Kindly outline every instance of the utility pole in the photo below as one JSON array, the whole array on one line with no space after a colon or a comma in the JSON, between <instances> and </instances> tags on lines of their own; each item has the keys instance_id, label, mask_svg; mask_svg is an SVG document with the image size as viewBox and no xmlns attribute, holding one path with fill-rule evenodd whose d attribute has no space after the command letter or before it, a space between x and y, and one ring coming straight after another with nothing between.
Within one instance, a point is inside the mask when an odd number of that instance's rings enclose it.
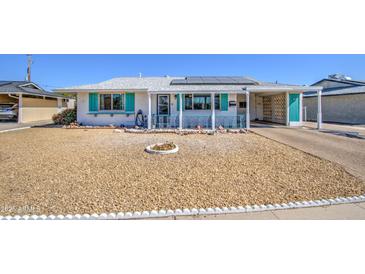
<instances>
[{"instance_id":1,"label":"utility pole","mask_svg":"<svg viewBox=\"0 0 365 274\"><path fill-rule=\"evenodd\" d=\"M32 56L33 55L29 54L27 56L28 61L27 64L27 81L30 82L31 82L31 70L32 60Z\"/></svg>"}]
</instances>

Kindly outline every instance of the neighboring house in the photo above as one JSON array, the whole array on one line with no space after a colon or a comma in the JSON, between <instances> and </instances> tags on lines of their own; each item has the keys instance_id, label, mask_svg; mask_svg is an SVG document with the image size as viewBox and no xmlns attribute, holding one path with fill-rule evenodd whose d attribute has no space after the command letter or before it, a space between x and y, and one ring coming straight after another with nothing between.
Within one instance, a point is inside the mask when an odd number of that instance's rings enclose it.
<instances>
[{"instance_id":1,"label":"neighboring house","mask_svg":"<svg viewBox=\"0 0 365 274\"><path fill-rule=\"evenodd\" d=\"M0 104L13 104L18 106L18 123L23 123L40 121L52 119L52 115L61 111L66 108L69 100L67 97L52 92L48 92L44 90L35 83L26 81L0 81Z\"/></svg>"},{"instance_id":2,"label":"neighboring house","mask_svg":"<svg viewBox=\"0 0 365 274\"><path fill-rule=\"evenodd\" d=\"M302 123L302 94L306 91L318 91L321 87L290 85L262 82L246 77L167 77L124 77L112 79L101 83L56 89L57 92L77 94L77 121L85 125L106 125L110 124L131 126L138 125L150 128L193 128L199 126L207 128L213 128L221 126L228 128L241 128L250 126L250 120L267 121L296 127Z\"/></svg>"},{"instance_id":3,"label":"neighboring house","mask_svg":"<svg viewBox=\"0 0 365 274\"><path fill-rule=\"evenodd\" d=\"M365 81L357 81L353 80L349 77L339 74L334 74L313 84L313 86L323 86L322 95L322 120L325 122L333 122L351 124L365 124ZM317 99L316 94L309 92L304 94L304 105L308 121L316 121L317 109Z\"/></svg>"}]
</instances>

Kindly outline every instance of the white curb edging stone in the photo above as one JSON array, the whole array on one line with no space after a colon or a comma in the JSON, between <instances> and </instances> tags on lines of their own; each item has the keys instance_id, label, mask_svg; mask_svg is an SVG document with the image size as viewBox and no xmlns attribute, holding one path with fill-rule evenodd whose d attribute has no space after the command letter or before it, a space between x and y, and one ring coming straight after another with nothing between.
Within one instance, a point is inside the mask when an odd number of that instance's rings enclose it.
<instances>
[{"instance_id":1,"label":"white curb edging stone","mask_svg":"<svg viewBox=\"0 0 365 274\"><path fill-rule=\"evenodd\" d=\"M69 214L65 215L28 215L0 216L0 220L117 220L140 219L155 218L177 216L213 215L237 213L259 212L271 210L281 210L295 208L317 207L342 204L365 202L365 193L364 195L348 197L340 197L327 199L304 201L298 202L300 201L278 204L256 205L251 205L232 207L201 208L199 209L195 208L189 209L189 208L170 210L172 209L164 210L166 209L138 212L127 212L92 214L82 214L84 215L77 214L73 215Z\"/></svg>"}]
</instances>

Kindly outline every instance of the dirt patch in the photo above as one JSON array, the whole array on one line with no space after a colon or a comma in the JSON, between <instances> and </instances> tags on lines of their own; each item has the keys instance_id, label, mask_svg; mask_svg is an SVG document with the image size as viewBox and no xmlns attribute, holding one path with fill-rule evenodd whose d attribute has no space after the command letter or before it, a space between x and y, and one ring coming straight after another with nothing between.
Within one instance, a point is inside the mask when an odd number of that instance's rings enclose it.
<instances>
[{"instance_id":1,"label":"dirt patch","mask_svg":"<svg viewBox=\"0 0 365 274\"><path fill-rule=\"evenodd\" d=\"M263 204L357 195L365 193L365 184L345 171L341 166L312 156L295 149L253 134L192 135L115 133L111 130L89 130L81 129L70 130L59 128L35 128L16 132L4 133L0 135L0 214L72 214L188 208L237 206L251 204ZM152 155L144 152L145 146L172 141L180 147L179 153L170 155Z\"/></svg>"}]
</instances>

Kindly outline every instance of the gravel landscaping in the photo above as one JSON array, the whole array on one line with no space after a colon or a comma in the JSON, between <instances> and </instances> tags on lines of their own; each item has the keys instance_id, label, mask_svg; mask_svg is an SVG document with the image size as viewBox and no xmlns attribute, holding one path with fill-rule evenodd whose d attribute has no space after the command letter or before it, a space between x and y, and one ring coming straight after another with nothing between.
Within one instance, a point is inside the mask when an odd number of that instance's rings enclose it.
<instances>
[{"instance_id":1,"label":"gravel landscaping","mask_svg":"<svg viewBox=\"0 0 365 274\"><path fill-rule=\"evenodd\" d=\"M181 136L167 133L151 134L116 133L111 129L73 129L51 128L34 128L20 131L3 133L0 136L0 215L31 214L74 214L188 208L225 207L252 204L264 204L365 194L365 184L359 179L349 174L340 166L254 134L219 134L214 136L197 134ZM172 141L179 146L179 152L171 155L156 155L143 152L147 145Z\"/></svg>"}]
</instances>

